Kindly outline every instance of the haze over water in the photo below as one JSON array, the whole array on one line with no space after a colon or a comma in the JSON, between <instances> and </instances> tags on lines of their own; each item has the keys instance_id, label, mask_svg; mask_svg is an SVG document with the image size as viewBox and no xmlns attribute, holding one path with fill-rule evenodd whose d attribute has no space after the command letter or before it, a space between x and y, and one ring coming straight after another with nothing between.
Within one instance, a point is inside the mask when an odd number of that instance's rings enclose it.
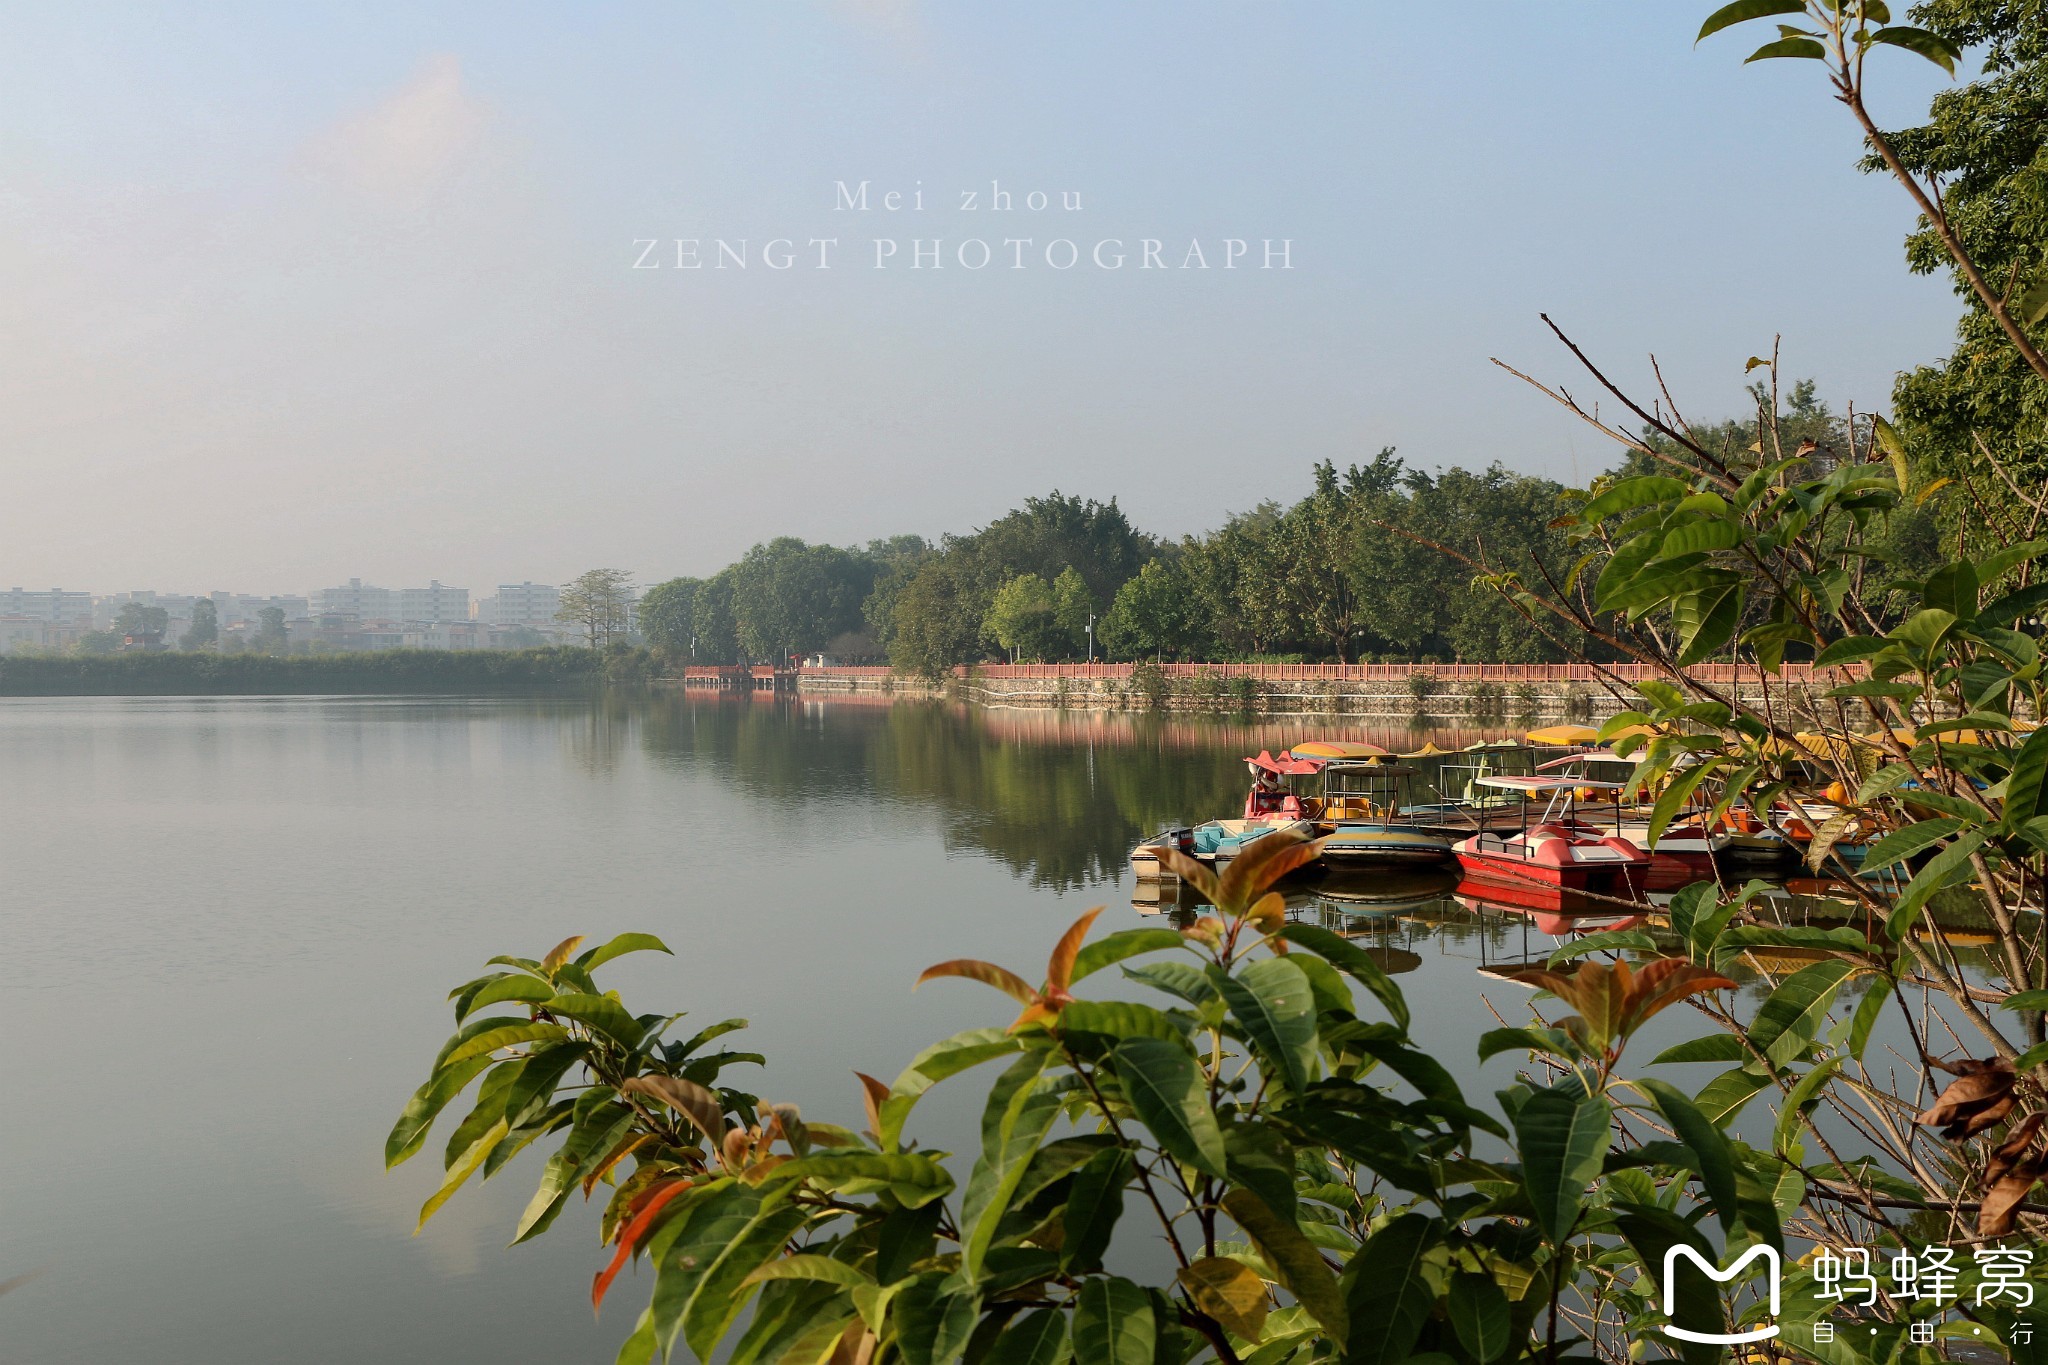
<instances>
[{"instance_id":1,"label":"haze over water","mask_svg":"<svg viewBox=\"0 0 2048 1365\"><path fill-rule=\"evenodd\" d=\"M15 1174L0 1222L0 1278L43 1271L0 1302L0 1355L11 1365L135 1359L170 1365L343 1361L609 1361L644 1300L645 1276L618 1288L602 1322L592 1323L587 1288L600 1263L593 1208L573 1211L536 1244L502 1249L541 1169L533 1152L492 1182L467 1188L415 1239L416 1209L437 1183L448 1117L419 1157L390 1175L381 1170L383 1136L453 1024L444 995L498 952L538 956L568 934L659 933L677 955L624 958L599 974L636 1011L688 1009L696 1026L733 1014L755 1022L733 1042L770 1058L726 1079L830 1120L861 1126L855 1068L892 1078L920 1047L960 1029L1007 1022L1015 1006L966 982L909 989L921 966L947 957L984 956L1033 978L1057 934L1087 907L1108 904L1097 932L1139 923L1123 859L1133 839L1171 821L1233 813L1242 800L1243 754L1315 734L1420 742L1425 735L1325 722L1240 725L1200 719L973 711L944 705L702 701L669 694L591 699L121 698L0 701L0 827L9 831L0 1141ZM1479 997L1518 1017L1528 996L1474 972L1483 957L1517 958L1551 944L1516 920L1433 928L1430 914L1386 925L1423 1042L1485 1097L1513 1068L1469 1064L1478 1035L1495 1024ZM968 1152L985 1075L934 1090L911 1128L926 1146ZM1296 911L1342 926L1344 906L1305 898Z\"/></svg>"}]
</instances>

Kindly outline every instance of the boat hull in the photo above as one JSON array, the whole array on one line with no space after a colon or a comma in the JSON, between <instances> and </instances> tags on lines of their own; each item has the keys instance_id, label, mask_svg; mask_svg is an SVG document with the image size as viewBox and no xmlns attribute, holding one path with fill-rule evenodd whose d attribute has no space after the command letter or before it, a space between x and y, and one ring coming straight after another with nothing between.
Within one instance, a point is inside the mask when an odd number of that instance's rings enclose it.
<instances>
[{"instance_id":1,"label":"boat hull","mask_svg":"<svg viewBox=\"0 0 2048 1365\"><path fill-rule=\"evenodd\" d=\"M1134 847L1130 855L1130 865L1135 878L1141 881L1173 880L1176 876L1163 865L1158 853L1161 847L1172 847L1203 864L1220 870L1256 840L1284 831L1295 831L1306 837L1314 834L1314 827L1305 820L1259 820L1234 819L1213 821L1188 829L1167 831Z\"/></svg>"},{"instance_id":2,"label":"boat hull","mask_svg":"<svg viewBox=\"0 0 2048 1365\"><path fill-rule=\"evenodd\" d=\"M1360 867L1385 864L1439 864L1449 861L1453 855L1449 838L1424 830L1369 822L1365 823L1341 823L1323 827L1327 832L1321 834L1324 862L1331 867Z\"/></svg>"},{"instance_id":3,"label":"boat hull","mask_svg":"<svg viewBox=\"0 0 2048 1365\"><path fill-rule=\"evenodd\" d=\"M1509 837L1481 833L1455 845L1456 858L1467 879L1501 886L1635 898L1647 889L1650 856L1629 841L1613 836L1598 838L1539 827L1528 834Z\"/></svg>"}]
</instances>

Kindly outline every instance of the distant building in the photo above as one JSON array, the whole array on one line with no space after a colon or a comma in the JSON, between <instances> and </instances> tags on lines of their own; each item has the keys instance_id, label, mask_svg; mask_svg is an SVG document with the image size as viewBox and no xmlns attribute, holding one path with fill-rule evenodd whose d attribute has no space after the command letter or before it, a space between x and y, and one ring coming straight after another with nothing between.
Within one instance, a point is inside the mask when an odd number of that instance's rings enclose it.
<instances>
[{"instance_id":1,"label":"distant building","mask_svg":"<svg viewBox=\"0 0 2048 1365\"><path fill-rule=\"evenodd\" d=\"M306 596L273 596L265 597L229 592L216 592L210 595L215 605L218 623L223 629L240 624L259 622L262 610L274 608L282 611L287 621L305 619L311 615L311 603Z\"/></svg>"},{"instance_id":2,"label":"distant building","mask_svg":"<svg viewBox=\"0 0 2048 1365\"><path fill-rule=\"evenodd\" d=\"M26 590L16 587L0 595L0 618L31 618L82 631L93 627L94 605L92 594L82 591L68 591L57 588L46 590Z\"/></svg>"},{"instance_id":3,"label":"distant building","mask_svg":"<svg viewBox=\"0 0 2048 1365\"><path fill-rule=\"evenodd\" d=\"M481 600L478 617L487 624L503 626L524 626L550 633L558 632L562 627L557 618L561 602L560 589L553 585L526 583L499 586L495 596Z\"/></svg>"},{"instance_id":4,"label":"distant building","mask_svg":"<svg viewBox=\"0 0 2048 1365\"><path fill-rule=\"evenodd\" d=\"M398 594L398 620L407 624L435 624L469 622L472 616L469 592L466 588L445 587L435 580L428 587L401 589Z\"/></svg>"},{"instance_id":5,"label":"distant building","mask_svg":"<svg viewBox=\"0 0 2048 1365\"><path fill-rule=\"evenodd\" d=\"M344 586L317 590L311 594L311 614L318 616L352 616L361 621L387 621L395 619L397 603L391 590L363 584L360 579L353 578Z\"/></svg>"},{"instance_id":6,"label":"distant building","mask_svg":"<svg viewBox=\"0 0 2048 1365\"><path fill-rule=\"evenodd\" d=\"M57 642L53 637L65 628L38 615L0 614L0 653L41 650L52 647Z\"/></svg>"}]
</instances>

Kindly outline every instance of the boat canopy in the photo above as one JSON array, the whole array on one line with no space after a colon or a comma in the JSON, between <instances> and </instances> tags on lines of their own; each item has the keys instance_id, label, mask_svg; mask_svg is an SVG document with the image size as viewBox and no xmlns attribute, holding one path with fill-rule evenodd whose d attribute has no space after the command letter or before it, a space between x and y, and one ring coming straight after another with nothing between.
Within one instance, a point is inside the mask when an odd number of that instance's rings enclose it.
<instances>
[{"instance_id":1,"label":"boat canopy","mask_svg":"<svg viewBox=\"0 0 2048 1365\"><path fill-rule=\"evenodd\" d=\"M1557 725L1530 731L1524 737L1529 743L1543 745L1570 745L1591 743L1599 739L1599 731L1592 727L1580 725Z\"/></svg>"},{"instance_id":2,"label":"boat canopy","mask_svg":"<svg viewBox=\"0 0 2048 1365\"><path fill-rule=\"evenodd\" d=\"M1250 769L1267 771L1280 775L1303 775L1317 773L1324 765L1319 761L1295 758L1285 751L1277 758L1265 749L1255 757L1248 757L1244 760Z\"/></svg>"},{"instance_id":3,"label":"boat canopy","mask_svg":"<svg viewBox=\"0 0 2048 1365\"><path fill-rule=\"evenodd\" d=\"M1593 750L1566 755L1537 764L1537 772L1542 773L1574 764L1596 762L1625 764L1633 766L1641 763L1645 757L1639 752L1624 756L1609 750Z\"/></svg>"},{"instance_id":4,"label":"boat canopy","mask_svg":"<svg viewBox=\"0 0 2048 1365\"><path fill-rule=\"evenodd\" d=\"M1511 775L1490 775L1474 778L1475 784L1501 789L1528 792L1554 792L1562 790L1587 788L1616 791L1623 790L1628 784L1622 782L1574 777Z\"/></svg>"},{"instance_id":5,"label":"boat canopy","mask_svg":"<svg viewBox=\"0 0 2048 1365\"><path fill-rule=\"evenodd\" d=\"M1441 756L1457 752L1457 750L1447 750L1439 747L1432 741L1428 741L1419 749L1398 755L1402 759L1415 759Z\"/></svg>"},{"instance_id":6,"label":"boat canopy","mask_svg":"<svg viewBox=\"0 0 2048 1365\"><path fill-rule=\"evenodd\" d=\"M1294 745L1291 752L1295 758L1340 759L1384 758L1393 756L1392 751L1370 743L1359 741L1310 740Z\"/></svg>"}]
</instances>

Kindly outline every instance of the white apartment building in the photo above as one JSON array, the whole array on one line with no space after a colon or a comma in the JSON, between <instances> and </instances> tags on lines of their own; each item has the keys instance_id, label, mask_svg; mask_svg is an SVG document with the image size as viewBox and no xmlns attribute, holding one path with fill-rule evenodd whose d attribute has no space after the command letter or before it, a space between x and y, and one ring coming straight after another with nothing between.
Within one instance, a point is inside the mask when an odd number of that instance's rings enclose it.
<instances>
[{"instance_id":1,"label":"white apartment building","mask_svg":"<svg viewBox=\"0 0 2048 1365\"><path fill-rule=\"evenodd\" d=\"M66 633L65 628L43 617L0 613L0 653L11 653L21 650L31 651L44 649L69 641L61 639Z\"/></svg>"},{"instance_id":2,"label":"white apartment building","mask_svg":"<svg viewBox=\"0 0 2048 1365\"><path fill-rule=\"evenodd\" d=\"M396 595L390 589L366 585L358 578L351 578L347 585L316 590L310 594L314 614L335 615L352 615L363 621L385 621L394 619L397 606Z\"/></svg>"},{"instance_id":3,"label":"white apartment building","mask_svg":"<svg viewBox=\"0 0 2048 1365\"><path fill-rule=\"evenodd\" d=\"M442 624L471 621L470 592L465 588L445 587L434 579L428 587L401 589L398 594L398 620L408 624Z\"/></svg>"},{"instance_id":4,"label":"white apartment building","mask_svg":"<svg viewBox=\"0 0 2048 1365\"><path fill-rule=\"evenodd\" d=\"M525 582L520 584L499 585L495 596L483 599L479 604L479 619L488 624L503 626L523 626L545 631L561 629L557 618L561 600L559 588L553 585Z\"/></svg>"},{"instance_id":5,"label":"white apartment building","mask_svg":"<svg viewBox=\"0 0 2048 1365\"><path fill-rule=\"evenodd\" d=\"M210 595L215 605L218 623L223 629L234 625L257 622L263 609L274 607L282 611L287 621L306 619L311 613L311 601L305 596L271 596L265 597L229 592L216 592Z\"/></svg>"},{"instance_id":6,"label":"white apartment building","mask_svg":"<svg viewBox=\"0 0 2048 1365\"><path fill-rule=\"evenodd\" d=\"M81 591L68 591L56 588L48 590L26 590L16 587L0 595L0 617L25 617L81 629L91 629L94 617L92 593Z\"/></svg>"}]
</instances>

